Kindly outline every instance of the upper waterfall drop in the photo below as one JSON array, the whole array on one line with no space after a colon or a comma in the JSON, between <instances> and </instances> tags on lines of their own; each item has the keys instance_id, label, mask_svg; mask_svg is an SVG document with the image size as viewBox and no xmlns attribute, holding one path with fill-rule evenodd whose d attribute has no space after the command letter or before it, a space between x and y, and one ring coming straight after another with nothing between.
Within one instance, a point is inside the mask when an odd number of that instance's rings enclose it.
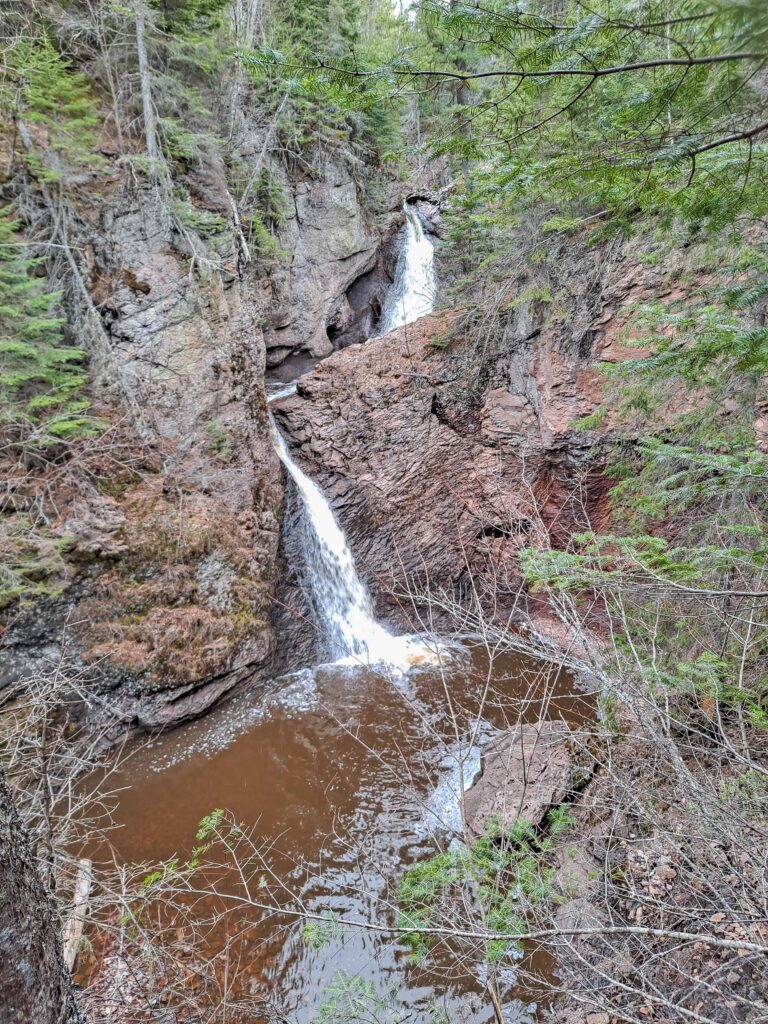
<instances>
[{"instance_id":1,"label":"upper waterfall drop","mask_svg":"<svg viewBox=\"0 0 768 1024\"><path fill-rule=\"evenodd\" d=\"M395 279L386 299L376 333L382 335L396 328L409 324L433 311L436 291L434 267L434 246L424 231L421 219L415 206L405 203L404 208L406 218L404 243L398 258Z\"/></svg>"}]
</instances>

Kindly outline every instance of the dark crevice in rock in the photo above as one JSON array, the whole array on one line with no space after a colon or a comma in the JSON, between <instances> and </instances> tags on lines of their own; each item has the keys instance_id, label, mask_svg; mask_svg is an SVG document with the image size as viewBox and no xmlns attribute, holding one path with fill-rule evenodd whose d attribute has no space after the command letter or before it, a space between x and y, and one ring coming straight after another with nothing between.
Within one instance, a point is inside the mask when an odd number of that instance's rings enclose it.
<instances>
[{"instance_id":1,"label":"dark crevice in rock","mask_svg":"<svg viewBox=\"0 0 768 1024\"><path fill-rule=\"evenodd\" d=\"M487 526L482 528L478 536L483 537L501 538L508 539L512 537L512 532L508 529L496 526Z\"/></svg>"},{"instance_id":2,"label":"dark crevice in rock","mask_svg":"<svg viewBox=\"0 0 768 1024\"><path fill-rule=\"evenodd\" d=\"M596 332L593 330L586 330L583 334L579 342L578 349L578 354L581 359L588 359L592 352Z\"/></svg>"},{"instance_id":3,"label":"dark crevice in rock","mask_svg":"<svg viewBox=\"0 0 768 1024\"><path fill-rule=\"evenodd\" d=\"M288 350L289 354L285 355L277 365L268 367L265 377L267 383L288 383L309 372L321 361L321 357L313 356L304 351L294 352Z\"/></svg>"},{"instance_id":4,"label":"dark crevice in rock","mask_svg":"<svg viewBox=\"0 0 768 1024\"><path fill-rule=\"evenodd\" d=\"M372 267L353 280L339 299L326 325L326 334L336 350L364 342L374 336L379 322L385 298L394 280L398 249L396 233L385 240L377 253Z\"/></svg>"},{"instance_id":5,"label":"dark crevice in rock","mask_svg":"<svg viewBox=\"0 0 768 1024\"><path fill-rule=\"evenodd\" d=\"M434 392L432 398L430 408L430 413L435 416L440 423L449 426L451 426L444 407L439 397L437 392Z\"/></svg>"},{"instance_id":6,"label":"dark crevice in rock","mask_svg":"<svg viewBox=\"0 0 768 1024\"><path fill-rule=\"evenodd\" d=\"M511 539L516 536L524 535L529 533L532 527L530 520L522 518L510 521L509 524L502 526L496 524L484 526L478 535L480 537L485 537Z\"/></svg>"}]
</instances>

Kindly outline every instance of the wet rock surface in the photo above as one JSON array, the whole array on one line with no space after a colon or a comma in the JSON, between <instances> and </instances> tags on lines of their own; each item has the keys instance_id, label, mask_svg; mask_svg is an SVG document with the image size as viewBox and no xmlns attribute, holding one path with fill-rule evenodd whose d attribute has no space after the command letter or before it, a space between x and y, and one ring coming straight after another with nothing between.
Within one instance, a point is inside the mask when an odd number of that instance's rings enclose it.
<instances>
[{"instance_id":1,"label":"wet rock surface","mask_svg":"<svg viewBox=\"0 0 768 1024\"><path fill-rule=\"evenodd\" d=\"M283 186L287 216L280 243L290 255L289 267L272 275L272 290L265 312L265 339L268 367L275 368L296 357L322 358L346 344L363 340L372 334L382 299L391 282L397 255L394 236L403 219L396 187L381 199L377 208L365 199L349 168L324 158L312 174L293 184L285 178Z\"/></svg>"},{"instance_id":2,"label":"wet rock surface","mask_svg":"<svg viewBox=\"0 0 768 1024\"><path fill-rule=\"evenodd\" d=\"M603 398L599 365L636 356L639 350L618 343L641 302L658 294L671 294L663 270L644 266L631 248L613 242L596 251L572 252L562 264L562 307L540 298L527 270L508 289L509 310L489 324L468 323L459 311L438 313L372 341L333 354L300 379L297 394L275 403L275 415L297 460L330 498L383 615L401 628L421 625L402 610L417 597L435 626L461 623L467 604L479 598L502 621L519 618L524 607L518 552L523 545L566 547L574 533L600 526L607 516L607 481L603 475L605 438L613 426L610 413L596 432L576 429L577 422L594 411Z\"/></svg>"},{"instance_id":3,"label":"wet rock surface","mask_svg":"<svg viewBox=\"0 0 768 1024\"><path fill-rule=\"evenodd\" d=\"M573 795L592 774L594 763L584 741L573 734L564 722L544 722L537 725L522 725L495 738L483 751L481 775L466 792L464 799L464 813L467 826L472 835L480 837L491 819L497 820L503 829L509 829L517 819L522 819L537 827L541 825L549 811Z\"/></svg>"}]
</instances>

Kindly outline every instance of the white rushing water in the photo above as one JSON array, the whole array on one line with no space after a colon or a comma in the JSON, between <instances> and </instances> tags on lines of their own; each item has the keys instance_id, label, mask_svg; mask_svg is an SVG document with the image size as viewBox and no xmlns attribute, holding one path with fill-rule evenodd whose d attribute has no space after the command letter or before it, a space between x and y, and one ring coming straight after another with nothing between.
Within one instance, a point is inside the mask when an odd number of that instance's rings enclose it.
<instances>
[{"instance_id":1,"label":"white rushing water","mask_svg":"<svg viewBox=\"0 0 768 1024\"><path fill-rule=\"evenodd\" d=\"M432 312L434 307L436 286L434 270L434 247L425 232L417 210L414 206L406 204L404 208L406 216L405 235L403 246L399 255L394 283L386 299L377 329L377 335L382 335L398 327L406 325Z\"/></svg>"},{"instance_id":2,"label":"white rushing water","mask_svg":"<svg viewBox=\"0 0 768 1024\"><path fill-rule=\"evenodd\" d=\"M302 564L296 567L304 590L335 659L358 663L383 664L403 669L437 659L438 651L417 638L393 635L376 621L369 592L359 576L349 546L328 502L320 489L294 462L282 436L273 422L274 443L279 456L295 484L302 504L302 514L297 527L303 532L300 541ZM407 228L404 245L398 263L398 272L382 317L392 310L392 327L408 323L432 310L434 301L433 247L425 235L415 208L406 206ZM295 391L295 384L284 386L269 396L269 401L277 400Z\"/></svg>"},{"instance_id":3,"label":"white rushing water","mask_svg":"<svg viewBox=\"0 0 768 1024\"><path fill-rule=\"evenodd\" d=\"M275 428L274 439L278 455L295 483L303 507L301 548L303 563L297 570L320 627L324 632L334 658L352 663L385 664L402 668L433 660L435 655L424 643L407 636L394 636L375 620L370 594L358 575L352 554L330 506L319 488L294 462L280 433Z\"/></svg>"},{"instance_id":4,"label":"white rushing water","mask_svg":"<svg viewBox=\"0 0 768 1024\"><path fill-rule=\"evenodd\" d=\"M296 381L291 382L272 385L266 385L272 389L268 391L267 398L268 403L296 393L297 387Z\"/></svg>"}]
</instances>

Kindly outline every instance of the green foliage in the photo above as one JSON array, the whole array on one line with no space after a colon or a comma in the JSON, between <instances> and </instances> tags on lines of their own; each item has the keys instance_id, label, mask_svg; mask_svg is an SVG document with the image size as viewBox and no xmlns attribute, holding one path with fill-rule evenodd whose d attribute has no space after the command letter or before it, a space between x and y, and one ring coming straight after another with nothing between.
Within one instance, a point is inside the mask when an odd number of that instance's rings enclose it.
<instances>
[{"instance_id":1,"label":"green foliage","mask_svg":"<svg viewBox=\"0 0 768 1024\"><path fill-rule=\"evenodd\" d=\"M514 935L524 930L524 915L532 908L553 896L551 881L553 872L543 864L543 854L551 847L551 839L538 841L533 826L519 818L510 829L504 829L498 819L490 819L483 834L470 846L458 845L408 869L398 886L397 897L400 907L398 927L426 930L408 933L404 937L417 961L427 956L430 944L427 929L444 915L450 916L453 901L469 885L482 908L483 930L509 935L509 939L493 939L486 944L486 958L491 962L500 960L512 950L520 950ZM563 831L571 822L566 808L557 808L552 813L553 836Z\"/></svg>"},{"instance_id":2,"label":"green foliage","mask_svg":"<svg viewBox=\"0 0 768 1024\"><path fill-rule=\"evenodd\" d=\"M164 92L179 112L185 108L198 113L207 113L200 89L203 84L214 82L232 56L234 41L230 35L227 11L230 0L152 0L151 6L157 13L155 20L158 32L153 33L152 43L165 69L163 80Z\"/></svg>"},{"instance_id":3,"label":"green foliage","mask_svg":"<svg viewBox=\"0 0 768 1024\"><path fill-rule=\"evenodd\" d=\"M284 192L278 180L268 169L263 168L251 189L249 206L251 210L247 220L247 228L248 242L254 257L265 270L274 270L284 265L289 256L288 252L282 249L276 236L286 223L288 212Z\"/></svg>"},{"instance_id":4,"label":"green foliage","mask_svg":"<svg viewBox=\"0 0 768 1024\"><path fill-rule=\"evenodd\" d=\"M570 807L566 804L561 804L551 809L547 817L547 830L548 836L552 839L556 838L573 826L573 817ZM548 841L544 839L544 844Z\"/></svg>"},{"instance_id":5,"label":"green foliage","mask_svg":"<svg viewBox=\"0 0 768 1024\"><path fill-rule=\"evenodd\" d=\"M760 1L653 0L629 7L610 0L565 0L554 15L547 0L511 6L501 0L456 0L449 4L423 2L393 52L366 53L356 40L352 50L314 42L310 52L271 54L271 61L307 78L306 65L313 65L313 78L359 105L364 95L398 97L409 87L421 93L420 110L426 111L433 154L447 158L462 170L463 183L454 193L449 214L451 249L471 302L474 282L508 278L509 262L520 254L520 220L533 210L541 226L537 241L569 234L595 241L616 230L627 232L655 217L668 230L682 222L693 231L720 230L748 211L755 218L768 213L768 143L756 73L768 55L768 7Z\"/></svg>"},{"instance_id":6,"label":"green foliage","mask_svg":"<svg viewBox=\"0 0 768 1024\"><path fill-rule=\"evenodd\" d=\"M158 126L160 131L163 151L167 158L179 161L191 165L198 166L212 147L212 140L206 134L189 130L179 119L172 117L164 117L159 120Z\"/></svg>"},{"instance_id":7,"label":"green foliage","mask_svg":"<svg viewBox=\"0 0 768 1024\"><path fill-rule=\"evenodd\" d=\"M4 53L3 76L0 80L0 108L13 112L14 117L23 122L30 136L31 148L21 147L23 158L36 177L48 182L56 181L66 174L83 167L98 168L102 164L94 155L96 129L98 122L94 97L84 76L73 69L72 64L56 50L45 32L37 36L24 36Z\"/></svg>"},{"instance_id":8,"label":"green foliage","mask_svg":"<svg viewBox=\"0 0 768 1024\"><path fill-rule=\"evenodd\" d=\"M287 200L280 183L268 169L262 168L254 187L253 194L260 216L265 224L270 230L279 231L284 227L287 220L288 212Z\"/></svg>"},{"instance_id":9,"label":"green foliage","mask_svg":"<svg viewBox=\"0 0 768 1024\"><path fill-rule=\"evenodd\" d=\"M606 419L608 410L598 408L594 413L579 418L573 425L574 429L581 431L589 431L599 429Z\"/></svg>"},{"instance_id":10,"label":"green foliage","mask_svg":"<svg viewBox=\"0 0 768 1024\"><path fill-rule=\"evenodd\" d=\"M586 533L573 536L573 543L581 548L580 552L554 550L540 551L529 549L523 553L523 569L527 583L535 589L557 587L564 590L579 590L598 584L607 590L612 584L620 586L632 580L638 584L660 580L673 583L695 585L705 564L716 571L723 554L720 548L706 549L681 547L672 547L664 538L650 535L634 536Z\"/></svg>"},{"instance_id":11,"label":"green foliage","mask_svg":"<svg viewBox=\"0 0 768 1024\"><path fill-rule=\"evenodd\" d=\"M536 285L523 289L523 291L507 304L507 308L511 309L515 309L535 303L550 304L553 302L553 297L549 288L544 286Z\"/></svg>"},{"instance_id":12,"label":"green foliage","mask_svg":"<svg viewBox=\"0 0 768 1024\"><path fill-rule=\"evenodd\" d=\"M316 67L322 59L345 68L350 60L368 67L388 63L397 48L401 25L386 2L363 4L350 0L291 0L273 10L268 30L269 45L241 56L257 91L273 95L275 106L281 101L280 140L287 149L307 153L319 144L340 148L359 177L370 177L372 163L394 162L403 139L403 104L384 81L365 84L343 73L326 73Z\"/></svg>"},{"instance_id":13,"label":"green foliage","mask_svg":"<svg viewBox=\"0 0 768 1024\"><path fill-rule=\"evenodd\" d=\"M229 0L152 0L151 5L162 16L164 31L186 38L205 38L219 29L226 23L226 13L229 6Z\"/></svg>"},{"instance_id":14,"label":"green foliage","mask_svg":"<svg viewBox=\"0 0 768 1024\"><path fill-rule=\"evenodd\" d=\"M83 367L84 353L81 348L64 344L62 332L63 319L58 312L61 293L47 289L45 278L36 276L36 271L42 268L43 261L30 255L29 247L18 238L19 225L6 207L0 214L0 416L7 431L26 447L39 449L98 433L100 426L88 413L89 403L82 393L87 378Z\"/></svg>"},{"instance_id":15,"label":"green foliage","mask_svg":"<svg viewBox=\"0 0 768 1024\"><path fill-rule=\"evenodd\" d=\"M179 868L179 862L177 858L173 858L168 861L163 863L160 867L148 873L142 881L142 888L145 894L158 887L168 879L176 874Z\"/></svg>"},{"instance_id":16,"label":"green foliage","mask_svg":"<svg viewBox=\"0 0 768 1024\"><path fill-rule=\"evenodd\" d=\"M66 575L66 564L63 556L70 542L69 538L57 538L46 529L36 528L26 515L5 515L0 522L0 548L3 553L0 563L0 611L19 601L27 601L45 597L54 597L62 592Z\"/></svg>"},{"instance_id":17,"label":"green foliage","mask_svg":"<svg viewBox=\"0 0 768 1024\"><path fill-rule=\"evenodd\" d=\"M274 269L285 263L290 254L282 249L278 241L264 222L260 213L256 212L250 217L248 238L253 251L254 256L264 269Z\"/></svg>"},{"instance_id":18,"label":"green foliage","mask_svg":"<svg viewBox=\"0 0 768 1024\"><path fill-rule=\"evenodd\" d=\"M172 858L162 863L143 878L141 886L145 898L162 892L163 887L167 885L173 888L176 879L187 878L200 868L204 856L214 845L219 840L223 826L230 837L237 833L237 828L231 825L227 820L226 812L222 809L216 808L200 820L195 836L196 842L190 860L184 861L177 857ZM140 907L131 908L131 919L137 919L140 915Z\"/></svg>"},{"instance_id":19,"label":"green foliage","mask_svg":"<svg viewBox=\"0 0 768 1024\"><path fill-rule=\"evenodd\" d=\"M358 975L351 976L341 971L335 974L332 983L324 989L326 997L321 1005L319 1014L314 1019L314 1024L359 1024L364 1020L374 1024L402 1024L411 1017L411 1011L407 1008L398 1007L396 990L392 989L384 995L378 993L373 983Z\"/></svg>"},{"instance_id":20,"label":"green foliage","mask_svg":"<svg viewBox=\"0 0 768 1024\"><path fill-rule=\"evenodd\" d=\"M330 942L340 937L342 930L338 920L332 915L328 915L326 920L320 921L307 921L302 930L302 939L310 948L318 950L322 948Z\"/></svg>"},{"instance_id":21,"label":"green foliage","mask_svg":"<svg viewBox=\"0 0 768 1024\"><path fill-rule=\"evenodd\" d=\"M212 451L220 457L225 462L229 463L233 455L230 436L228 431L224 424L218 419L214 419L209 422L207 429L208 434Z\"/></svg>"},{"instance_id":22,"label":"green foliage","mask_svg":"<svg viewBox=\"0 0 768 1024\"><path fill-rule=\"evenodd\" d=\"M224 217L204 209L195 207L189 199L178 196L171 200L170 211L180 224L193 230L205 238L214 238L223 234L227 226L227 222Z\"/></svg>"},{"instance_id":23,"label":"green foliage","mask_svg":"<svg viewBox=\"0 0 768 1024\"><path fill-rule=\"evenodd\" d=\"M734 606L734 615L752 591L759 597L763 570L768 563L768 535L765 530L727 519L718 526L699 510L699 526L717 530L721 543L705 544L696 530L690 544L671 546L662 536L583 535L573 539L581 551L526 551L523 556L524 573L531 587L550 590L599 593L614 620L624 626L613 630L617 650L632 657L635 671L639 671L650 695L673 691L690 697L698 708L720 707L722 714L741 715L756 728L768 729L768 676L765 672L763 646L765 627L755 622L747 648L740 632L726 630L713 608ZM722 537L729 534L741 542L723 546ZM608 706L608 726L615 731L615 718ZM672 501L679 513L685 506L672 495Z\"/></svg>"},{"instance_id":24,"label":"green foliage","mask_svg":"<svg viewBox=\"0 0 768 1024\"><path fill-rule=\"evenodd\" d=\"M220 808L216 808L209 814L204 817L200 822L195 837L198 843L204 842L217 835L225 816L224 810Z\"/></svg>"}]
</instances>

